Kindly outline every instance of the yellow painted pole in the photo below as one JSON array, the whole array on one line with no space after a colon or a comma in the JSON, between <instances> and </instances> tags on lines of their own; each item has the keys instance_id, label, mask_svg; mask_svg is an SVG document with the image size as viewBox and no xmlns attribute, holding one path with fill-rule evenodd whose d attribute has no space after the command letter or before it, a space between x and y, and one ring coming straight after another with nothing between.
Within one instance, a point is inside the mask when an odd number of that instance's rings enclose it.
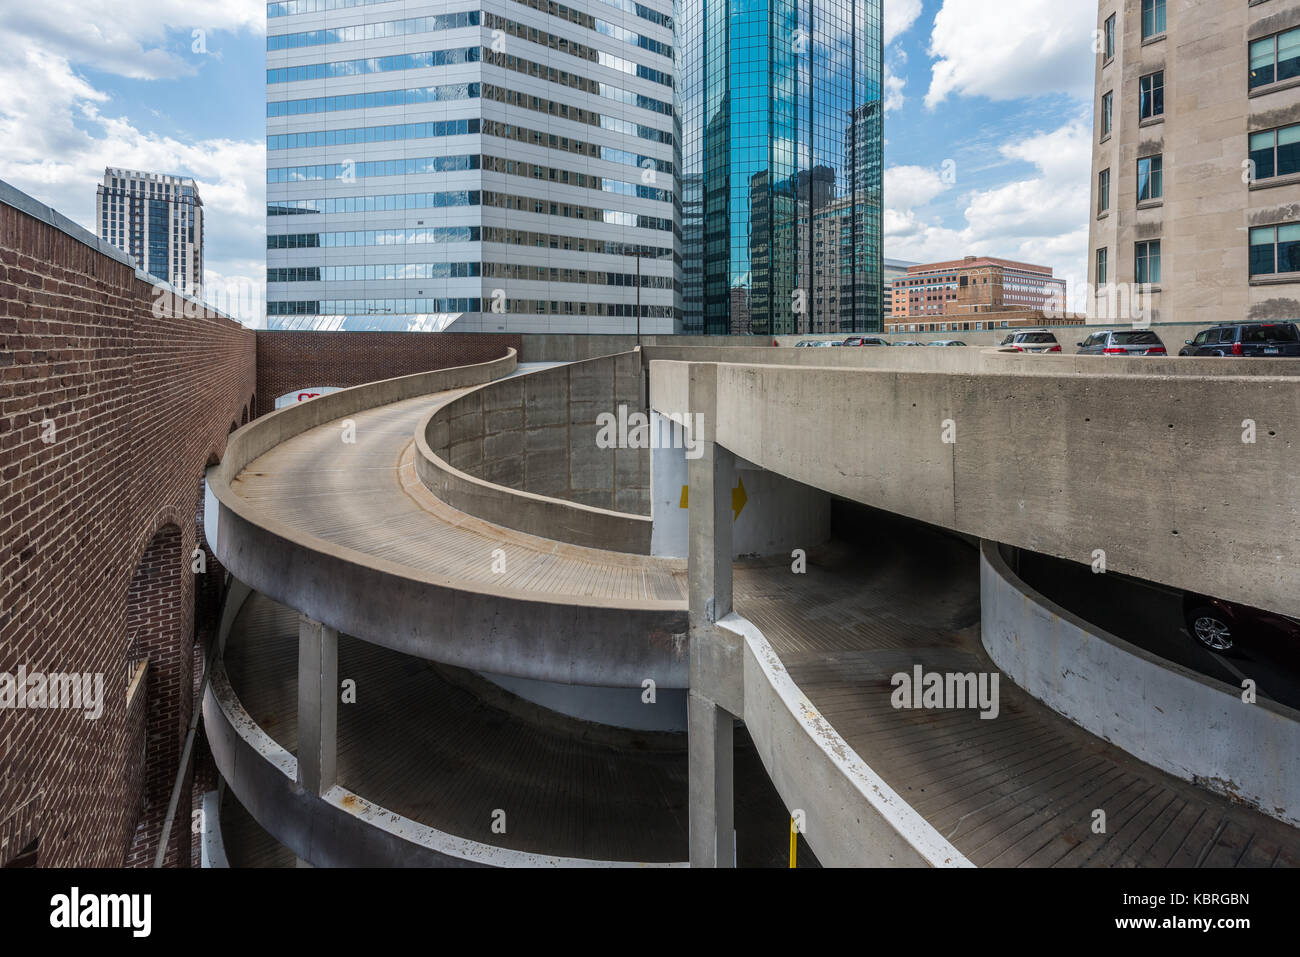
<instances>
[{"instance_id":1,"label":"yellow painted pole","mask_svg":"<svg viewBox=\"0 0 1300 957\"><path fill-rule=\"evenodd\" d=\"M797 868L796 860L797 854L797 829L795 821L792 815L790 822L789 868Z\"/></svg>"}]
</instances>

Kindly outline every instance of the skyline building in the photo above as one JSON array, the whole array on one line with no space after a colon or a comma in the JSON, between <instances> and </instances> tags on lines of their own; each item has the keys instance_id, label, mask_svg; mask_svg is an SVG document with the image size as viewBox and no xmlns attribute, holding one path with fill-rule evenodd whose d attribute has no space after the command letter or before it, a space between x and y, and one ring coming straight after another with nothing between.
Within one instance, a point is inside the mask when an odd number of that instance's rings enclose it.
<instances>
[{"instance_id":1,"label":"skyline building","mask_svg":"<svg viewBox=\"0 0 1300 957\"><path fill-rule=\"evenodd\" d=\"M713 0L685 0L679 32L683 111L683 331L695 334L726 334L736 326L730 312L739 301L745 303L749 331L763 336L817 330L878 331L882 320L881 252L883 17L881 0L816 0L804 3L768 0L733 6ZM839 247L831 252L823 244L833 236Z\"/></svg>"},{"instance_id":2,"label":"skyline building","mask_svg":"<svg viewBox=\"0 0 1300 957\"><path fill-rule=\"evenodd\" d=\"M1091 192L1088 313L1090 320L1213 323L1249 320L1291 320L1300 314L1300 20L1300 0L1207 5L1188 0L1102 0L1099 4Z\"/></svg>"},{"instance_id":3,"label":"skyline building","mask_svg":"<svg viewBox=\"0 0 1300 957\"><path fill-rule=\"evenodd\" d=\"M673 333L680 328L680 134L674 82L674 25L672 0L489 0L483 3L409 2L399 7L373 0L287 0L267 5L267 311L269 328L582 333Z\"/></svg>"},{"instance_id":4,"label":"skyline building","mask_svg":"<svg viewBox=\"0 0 1300 957\"><path fill-rule=\"evenodd\" d=\"M165 174L116 168L105 168L103 181L96 189L96 222L99 238L128 253L134 260L137 268L187 294L195 294L203 284L203 206L195 179Z\"/></svg>"}]
</instances>

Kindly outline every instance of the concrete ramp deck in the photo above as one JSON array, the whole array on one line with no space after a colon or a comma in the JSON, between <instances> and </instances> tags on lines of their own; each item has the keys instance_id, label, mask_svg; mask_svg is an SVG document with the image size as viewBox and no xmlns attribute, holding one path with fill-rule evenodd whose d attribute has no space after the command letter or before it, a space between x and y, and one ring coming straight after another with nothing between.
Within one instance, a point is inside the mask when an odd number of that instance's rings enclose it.
<instances>
[{"instance_id":1,"label":"concrete ramp deck","mask_svg":"<svg viewBox=\"0 0 1300 957\"><path fill-rule=\"evenodd\" d=\"M344 443L344 420L328 423L286 440L251 462L231 483L231 491L293 530L476 590L510 592L543 599L621 603L676 603L686 608L685 561L653 559L557 543L481 521L440 503L416 478L410 454L418 421L432 409L464 392L459 390L411 399L362 411L348 418L355 426L355 443ZM494 550L503 549L506 572L494 571Z\"/></svg>"},{"instance_id":2,"label":"concrete ramp deck","mask_svg":"<svg viewBox=\"0 0 1300 957\"><path fill-rule=\"evenodd\" d=\"M764 633L803 692L855 751L904 799L977 866L1080 867L1300 867L1300 831L1153 768L1072 724L1001 677L999 717L983 721L976 710L902 710L893 708L891 676L920 664L925 672L997 672L980 644L978 551L961 540L902 520L888 520L868 538L811 553L807 575L792 575L789 563L749 563L735 573L735 605ZM1105 811L1105 833L1092 832L1095 810Z\"/></svg>"},{"instance_id":3,"label":"concrete ramp deck","mask_svg":"<svg viewBox=\"0 0 1300 957\"><path fill-rule=\"evenodd\" d=\"M687 764L684 735L643 740L630 731L623 746L583 737L581 723L559 718L555 727L536 724L488 704L430 663L345 636L339 636L339 678L356 680L356 703L339 705L338 782L368 801L457 837L517 850L596 861L677 862L687 857ZM232 686L250 717L285 749L296 751L297 616L290 610L256 593L247 600L231 631L223 661ZM788 853L788 818L753 748L738 735L737 774L738 858L746 866L782 866ZM227 842L231 860L275 863L284 857L234 810ZM493 813L505 811L505 834L493 831ZM805 865L816 863L804 848Z\"/></svg>"}]
</instances>

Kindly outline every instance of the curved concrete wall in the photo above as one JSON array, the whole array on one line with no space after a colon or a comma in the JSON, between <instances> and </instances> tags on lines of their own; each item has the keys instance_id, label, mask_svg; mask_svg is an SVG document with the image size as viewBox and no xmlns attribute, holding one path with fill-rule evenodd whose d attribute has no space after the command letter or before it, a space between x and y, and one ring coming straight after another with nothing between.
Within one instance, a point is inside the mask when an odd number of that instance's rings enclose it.
<instances>
[{"instance_id":1,"label":"curved concrete wall","mask_svg":"<svg viewBox=\"0 0 1300 957\"><path fill-rule=\"evenodd\" d=\"M806 822L804 836L823 866L843 867L884 866L972 867L972 863L879 777L806 699L760 631L748 620L734 613L718 621L718 625L744 638L744 721L762 761L788 809L804 811Z\"/></svg>"},{"instance_id":2,"label":"curved concrete wall","mask_svg":"<svg viewBox=\"0 0 1300 957\"><path fill-rule=\"evenodd\" d=\"M1082 727L1160 769L1245 802L1293 826L1300 825L1300 713L1262 698L1252 705L1242 702L1242 690L1167 662L1089 624L1037 593L1014 574L995 543L984 541L981 550L982 641L995 664L1026 691Z\"/></svg>"},{"instance_id":3,"label":"curved concrete wall","mask_svg":"<svg viewBox=\"0 0 1300 957\"><path fill-rule=\"evenodd\" d=\"M687 687L686 612L682 601L647 601L635 606L592 598L583 604L544 600L508 589L478 590L307 535L283 524L231 492L230 481L246 464L287 438L357 411L407 398L476 385L514 371L514 350L505 358L481 365L421 374L343 390L263 416L233 434L224 462L208 470L208 483L220 505L216 555L238 580L271 598L347 634L404 653L465 668L540 680L603 686L636 687L649 676L662 687Z\"/></svg>"},{"instance_id":4,"label":"curved concrete wall","mask_svg":"<svg viewBox=\"0 0 1300 957\"><path fill-rule=\"evenodd\" d=\"M1300 376L1231 374L1238 368L1268 364L1188 359L1186 363L1216 370L1202 375L1123 375L1110 371L1131 366L1098 360L1091 374L922 372L878 369L651 362L651 404L662 413L704 413L710 436L742 458L832 494L963 533L1081 562L1091 562L1094 550L1103 549L1111 570L1300 617L1300 590L1295 587L1300 558L1300 498L1285 494L1300 473ZM689 388L694 376L698 394L716 394L711 409L690 409ZM1267 504L1255 505L1246 489L1267 489ZM999 357L1018 363L1053 363L1049 357ZM1254 443L1242 442L1246 419L1255 423ZM1087 361L1066 358L1061 369Z\"/></svg>"},{"instance_id":5,"label":"curved concrete wall","mask_svg":"<svg viewBox=\"0 0 1300 957\"><path fill-rule=\"evenodd\" d=\"M217 664L203 702L204 723L217 768L243 806L265 830L309 864L326 867L592 867L679 866L596 861L535 854L511 850L455 837L370 803L337 784L321 797L313 796L296 784L297 766L296 758L267 735L242 708L221 665Z\"/></svg>"},{"instance_id":6,"label":"curved concrete wall","mask_svg":"<svg viewBox=\"0 0 1300 957\"><path fill-rule=\"evenodd\" d=\"M651 539L649 449L600 448L596 443L598 415L645 411L640 358L635 352L572 363L485 385L434 410L418 430L416 474L437 497L460 510L496 524L572 544L638 554L649 554Z\"/></svg>"}]
</instances>

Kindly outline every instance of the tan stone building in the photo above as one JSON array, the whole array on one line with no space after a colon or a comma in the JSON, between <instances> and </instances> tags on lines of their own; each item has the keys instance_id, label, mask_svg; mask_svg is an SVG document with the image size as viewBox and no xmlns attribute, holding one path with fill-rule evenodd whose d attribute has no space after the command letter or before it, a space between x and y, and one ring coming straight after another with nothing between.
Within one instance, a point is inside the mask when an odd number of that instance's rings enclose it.
<instances>
[{"instance_id":1,"label":"tan stone building","mask_svg":"<svg viewBox=\"0 0 1300 957\"><path fill-rule=\"evenodd\" d=\"M1099 3L1089 271L1089 318L1098 321L1139 318L1145 304L1151 321L1214 322L1254 318L1300 318L1300 0L1103 0Z\"/></svg>"}]
</instances>

